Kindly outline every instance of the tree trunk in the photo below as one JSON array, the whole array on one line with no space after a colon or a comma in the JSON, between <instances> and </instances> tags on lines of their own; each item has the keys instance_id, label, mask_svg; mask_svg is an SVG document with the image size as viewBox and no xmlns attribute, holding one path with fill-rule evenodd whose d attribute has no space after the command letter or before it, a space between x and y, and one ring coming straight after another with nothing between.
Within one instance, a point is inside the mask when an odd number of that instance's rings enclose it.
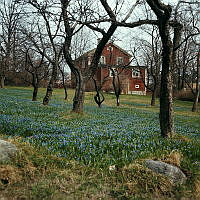
<instances>
[{"instance_id":1,"label":"tree trunk","mask_svg":"<svg viewBox=\"0 0 200 200\"><path fill-rule=\"evenodd\" d=\"M76 76L76 83L75 94L73 100L73 105L72 112L79 113L83 113L83 108L85 92L85 81L83 79L81 72L78 70L76 70L75 73L76 73L75 78Z\"/></svg>"},{"instance_id":2,"label":"tree trunk","mask_svg":"<svg viewBox=\"0 0 200 200\"><path fill-rule=\"evenodd\" d=\"M65 78L64 71L60 68L59 68L62 76L62 80L64 91L65 96L64 98L66 101L68 96L67 89L67 88L65 84Z\"/></svg>"},{"instance_id":3,"label":"tree trunk","mask_svg":"<svg viewBox=\"0 0 200 200\"><path fill-rule=\"evenodd\" d=\"M119 96L116 96L117 106L120 106L120 100Z\"/></svg>"},{"instance_id":4,"label":"tree trunk","mask_svg":"<svg viewBox=\"0 0 200 200\"><path fill-rule=\"evenodd\" d=\"M97 93L94 97L94 99L99 108L101 108L101 105L105 99L103 94L101 92L97 91ZM101 99L101 97L102 97L102 98Z\"/></svg>"},{"instance_id":5,"label":"tree trunk","mask_svg":"<svg viewBox=\"0 0 200 200\"><path fill-rule=\"evenodd\" d=\"M196 86L196 92L193 105L192 110L192 112L196 112L197 111L197 107L199 98L200 88L200 49L199 49L197 57L197 71Z\"/></svg>"},{"instance_id":6,"label":"tree trunk","mask_svg":"<svg viewBox=\"0 0 200 200\"><path fill-rule=\"evenodd\" d=\"M185 87L185 80L186 68L184 67L183 66L182 77L181 89L182 91Z\"/></svg>"},{"instance_id":7,"label":"tree trunk","mask_svg":"<svg viewBox=\"0 0 200 200\"><path fill-rule=\"evenodd\" d=\"M174 125L173 112L173 108L172 85L173 87L172 80L172 75L171 71L172 67L172 52L173 48L172 47L172 43L170 39L169 28L168 21L164 16L163 19L159 21L159 28L160 34L162 41L163 46L162 53L162 67L161 78L160 99L160 121L161 135L164 137L169 137L173 136L174 132Z\"/></svg>"},{"instance_id":8,"label":"tree trunk","mask_svg":"<svg viewBox=\"0 0 200 200\"><path fill-rule=\"evenodd\" d=\"M4 88L5 86L5 76L1 76L0 79L0 88Z\"/></svg>"},{"instance_id":9,"label":"tree trunk","mask_svg":"<svg viewBox=\"0 0 200 200\"><path fill-rule=\"evenodd\" d=\"M63 84L65 96L64 98L66 101L68 97L67 88L65 85L66 84Z\"/></svg>"},{"instance_id":10,"label":"tree trunk","mask_svg":"<svg viewBox=\"0 0 200 200\"><path fill-rule=\"evenodd\" d=\"M95 102L96 102L99 108L101 108L101 105L105 99L103 94L100 92L101 86L99 88L97 85L97 81L93 78L92 77L95 87L96 95L94 97Z\"/></svg>"},{"instance_id":11,"label":"tree trunk","mask_svg":"<svg viewBox=\"0 0 200 200\"><path fill-rule=\"evenodd\" d=\"M195 96L192 109L192 112L196 112L197 110L198 101L199 97L199 91L198 91Z\"/></svg>"},{"instance_id":12,"label":"tree trunk","mask_svg":"<svg viewBox=\"0 0 200 200\"><path fill-rule=\"evenodd\" d=\"M182 90L181 89L181 71L179 66L178 71L178 81L177 83L178 91Z\"/></svg>"},{"instance_id":13,"label":"tree trunk","mask_svg":"<svg viewBox=\"0 0 200 200\"><path fill-rule=\"evenodd\" d=\"M156 102L155 104L156 101L157 91L158 90L156 85L155 87L154 85L154 89L152 95L151 102L151 106L155 106Z\"/></svg>"},{"instance_id":14,"label":"tree trunk","mask_svg":"<svg viewBox=\"0 0 200 200\"><path fill-rule=\"evenodd\" d=\"M43 100L43 105L48 105L49 102L51 98L53 91L54 84L56 80L57 76L57 65L53 65L53 68L52 75L47 87L46 94Z\"/></svg>"},{"instance_id":15,"label":"tree trunk","mask_svg":"<svg viewBox=\"0 0 200 200\"><path fill-rule=\"evenodd\" d=\"M39 87L38 82L37 74L35 73L31 73L32 75L32 80L33 92L32 101L37 101L38 85Z\"/></svg>"},{"instance_id":16,"label":"tree trunk","mask_svg":"<svg viewBox=\"0 0 200 200\"><path fill-rule=\"evenodd\" d=\"M37 96L38 90L38 86L34 86L33 94L32 99L32 101L37 101Z\"/></svg>"},{"instance_id":17,"label":"tree trunk","mask_svg":"<svg viewBox=\"0 0 200 200\"><path fill-rule=\"evenodd\" d=\"M173 111L173 107L172 88L172 80L171 73L167 68L163 67L161 81L160 101L160 121L161 135L164 137L169 137L173 136L174 132L174 128ZM164 57L163 60L165 60Z\"/></svg>"},{"instance_id":18,"label":"tree trunk","mask_svg":"<svg viewBox=\"0 0 200 200\"><path fill-rule=\"evenodd\" d=\"M158 24L160 36L161 36L162 44L162 67L161 78L160 99L160 121L161 135L164 137L169 137L173 136L174 132L173 106L172 89L173 84L172 83L172 77L173 59L172 61L173 47L172 42L170 38L169 25L169 20L171 16L172 9L170 5L166 5L159 0L146 0L149 5L156 15L158 20Z\"/></svg>"},{"instance_id":19,"label":"tree trunk","mask_svg":"<svg viewBox=\"0 0 200 200\"><path fill-rule=\"evenodd\" d=\"M53 92L53 84L49 82L49 84L48 84L45 97L43 99L43 105L48 105L49 102Z\"/></svg>"},{"instance_id":20,"label":"tree trunk","mask_svg":"<svg viewBox=\"0 0 200 200\"><path fill-rule=\"evenodd\" d=\"M120 106L120 101L121 87L119 76L117 71L117 74L114 73L116 73L114 69L110 68L111 72L112 70L113 77L112 82L114 90L114 91L116 98L116 105L119 106Z\"/></svg>"}]
</instances>

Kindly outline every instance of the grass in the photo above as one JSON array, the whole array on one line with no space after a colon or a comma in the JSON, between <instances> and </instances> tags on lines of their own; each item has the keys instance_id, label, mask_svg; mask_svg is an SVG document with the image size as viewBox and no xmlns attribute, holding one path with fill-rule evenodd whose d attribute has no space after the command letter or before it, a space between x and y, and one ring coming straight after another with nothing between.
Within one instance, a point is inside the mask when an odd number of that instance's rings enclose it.
<instances>
[{"instance_id":1,"label":"grass","mask_svg":"<svg viewBox=\"0 0 200 200\"><path fill-rule=\"evenodd\" d=\"M175 101L175 120L176 136L172 139L164 139L160 137L160 133L158 116L159 106L153 107L149 106L150 96L121 95L121 107L116 107L114 95L105 94L105 102L100 110L93 102L94 93L86 93L85 106L85 114L79 115L70 113L72 100L74 91L70 90L68 102L63 100L64 94L63 90L56 90L49 105L44 107L41 103L45 90L39 89L39 97L37 102L31 102L32 88L23 88L11 87L0 91L0 126L1 138L10 140L18 145L21 152L9 163L0 165L0 197L12 197L18 199L157 199L179 199L183 197L193 199L198 199L200 184L198 161L200 163L200 118L199 113L191 113L191 102ZM172 185L166 177L155 174L143 166L143 161L147 158L161 160L179 166L188 175L188 182L181 187Z\"/></svg>"}]
</instances>

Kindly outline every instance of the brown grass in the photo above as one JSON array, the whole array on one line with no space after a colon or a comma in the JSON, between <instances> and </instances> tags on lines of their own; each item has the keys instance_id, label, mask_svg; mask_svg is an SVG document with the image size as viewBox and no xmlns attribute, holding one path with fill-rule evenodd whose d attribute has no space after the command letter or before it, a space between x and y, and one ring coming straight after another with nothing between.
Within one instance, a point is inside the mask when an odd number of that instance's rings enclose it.
<instances>
[{"instance_id":1,"label":"brown grass","mask_svg":"<svg viewBox=\"0 0 200 200\"><path fill-rule=\"evenodd\" d=\"M5 164L6 165L1 165L0 168L0 185L2 186L6 184L13 184L18 182L22 180L22 174L18 168L17 167Z\"/></svg>"},{"instance_id":2,"label":"brown grass","mask_svg":"<svg viewBox=\"0 0 200 200\"><path fill-rule=\"evenodd\" d=\"M196 199L200 200L200 174L198 175L197 175L194 181L194 192Z\"/></svg>"},{"instance_id":3,"label":"brown grass","mask_svg":"<svg viewBox=\"0 0 200 200\"><path fill-rule=\"evenodd\" d=\"M144 195L140 195L145 198L150 198L151 194L154 198L162 198L164 195L167 200L169 198L168 197L172 196L172 192L173 186L169 179L162 175L158 174L147 168L143 165L143 160L140 160L140 161L132 163L124 167L122 172L125 177L126 182L122 184L127 187L127 198L129 194L133 195L143 194Z\"/></svg>"},{"instance_id":4,"label":"brown grass","mask_svg":"<svg viewBox=\"0 0 200 200\"><path fill-rule=\"evenodd\" d=\"M180 167L181 161L181 160L183 156L180 152L174 151L173 151L168 155L167 155L165 159L163 161L169 164L176 165L174 166Z\"/></svg>"},{"instance_id":5,"label":"brown grass","mask_svg":"<svg viewBox=\"0 0 200 200\"><path fill-rule=\"evenodd\" d=\"M185 136L177 134L175 134L172 138L172 139L177 140L179 140L185 142L189 142L193 141L189 138Z\"/></svg>"},{"instance_id":6,"label":"brown grass","mask_svg":"<svg viewBox=\"0 0 200 200\"><path fill-rule=\"evenodd\" d=\"M143 165L143 160L134 161L130 164L110 171L109 168L105 169L101 169L80 165L79 163L62 158L49 154L45 149L33 147L28 143L21 142L20 138L16 138L9 141L16 144L20 150L17 156L11 162L4 164L0 164L0 199L3 198L6 200L33 199L37 200L42 199L54 200L61 199L72 199L89 200L104 199L108 200L121 199L128 199L131 197L136 197L139 199L152 199L166 200L175 199L174 190L176 190L168 178L153 172ZM176 151L174 151L160 159L172 164L179 166L182 158L182 154ZM200 184L199 178L194 183L194 192L192 195L191 191L186 189L182 194L189 193L190 198L193 194L197 200L199 198Z\"/></svg>"}]
</instances>

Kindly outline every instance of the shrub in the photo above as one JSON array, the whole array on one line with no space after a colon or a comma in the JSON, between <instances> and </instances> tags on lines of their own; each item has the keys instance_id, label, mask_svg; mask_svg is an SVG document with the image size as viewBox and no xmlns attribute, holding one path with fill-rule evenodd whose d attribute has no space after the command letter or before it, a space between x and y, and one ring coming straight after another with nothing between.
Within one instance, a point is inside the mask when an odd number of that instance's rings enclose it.
<instances>
[{"instance_id":1,"label":"shrub","mask_svg":"<svg viewBox=\"0 0 200 200\"><path fill-rule=\"evenodd\" d=\"M191 90L182 90L180 91L176 91L174 94L174 98L178 100L187 101L193 101L194 97L193 92L192 94ZM200 98L199 101L200 103Z\"/></svg>"}]
</instances>

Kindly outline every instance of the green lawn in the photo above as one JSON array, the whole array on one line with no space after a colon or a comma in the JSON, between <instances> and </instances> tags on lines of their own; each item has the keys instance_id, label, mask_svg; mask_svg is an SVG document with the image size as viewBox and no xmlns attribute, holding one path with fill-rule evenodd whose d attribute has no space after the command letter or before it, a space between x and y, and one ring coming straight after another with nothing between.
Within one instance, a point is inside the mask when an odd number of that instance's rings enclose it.
<instances>
[{"instance_id":1,"label":"green lawn","mask_svg":"<svg viewBox=\"0 0 200 200\"><path fill-rule=\"evenodd\" d=\"M64 101L64 91L60 89L55 90L49 105L44 107L41 102L46 89L40 89L37 103L31 101L32 88L9 87L0 90L0 126L1 138L11 140L20 147L21 153L10 163L0 165L0 180L5 179L1 175L5 171L10 182L6 185L0 182L0 192L4 197L17 195L17 199L137 199L155 199L156 195L160 199L180 199L181 197L197 199L200 194L200 187L199 168L195 163L200 162L200 113L191 113L192 102L174 101L176 137L172 139L164 139L160 136L159 119L159 105L154 107L150 106L150 96L121 95L121 107L115 107L115 96L111 94L105 94L105 102L100 110L94 103L93 99L94 93L86 93L84 111L82 115L70 113L72 106L73 90L69 90L68 100ZM142 165L145 158L151 158L173 163L179 165L188 176L188 182L183 186L173 186L166 177L155 174ZM173 160L177 154L180 163ZM115 166L115 170L109 171L109 166Z\"/></svg>"}]
</instances>

